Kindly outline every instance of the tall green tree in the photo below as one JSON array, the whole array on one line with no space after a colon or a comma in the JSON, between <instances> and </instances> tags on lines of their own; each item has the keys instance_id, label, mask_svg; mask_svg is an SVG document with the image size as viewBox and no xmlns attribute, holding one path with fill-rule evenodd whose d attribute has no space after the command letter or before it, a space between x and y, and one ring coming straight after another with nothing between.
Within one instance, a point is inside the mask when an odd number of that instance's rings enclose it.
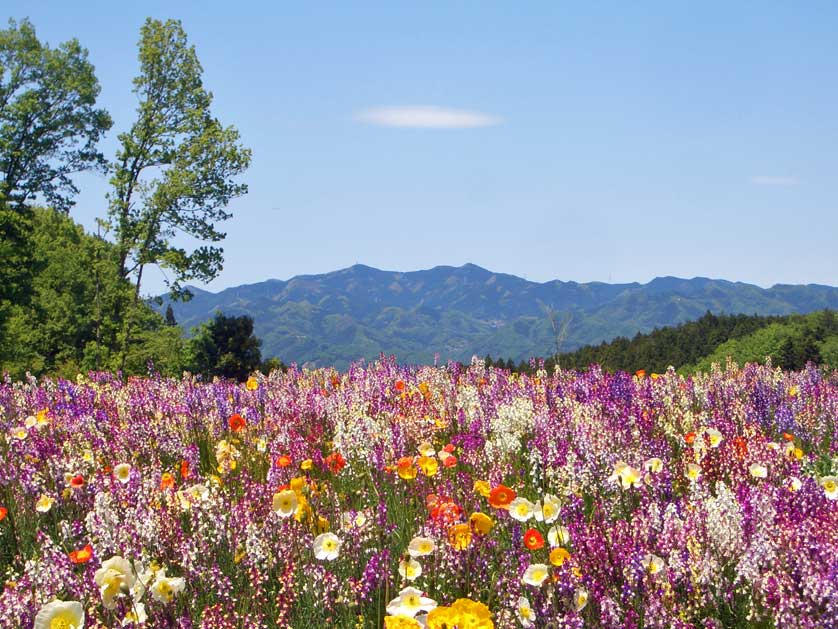
<instances>
[{"instance_id":1,"label":"tall green tree","mask_svg":"<svg viewBox=\"0 0 838 629\"><path fill-rule=\"evenodd\" d=\"M251 373L261 367L261 342L254 334L252 316L226 316L218 311L214 318L201 326L191 341L193 370L207 376L220 376L240 380L244 380Z\"/></svg>"},{"instance_id":2,"label":"tall green tree","mask_svg":"<svg viewBox=\"0 0 838 629\"><path fill-rule=\"evenodd\" d=\"M73 203L72 197L79 192L71 178L74 173L90 169L104 169L107 163L97 148L98 141L111 126L111 119L106 111L95 107L100 88L87 52L74 38L53 49L39 41L34 28L27 19L17 23L10 19L8 28L0 31L0 193L13 209L19 209L40 194L47 203L56 209L67 212Z\"/></svg>"},{"instance_id":3,"label":"tall green tree","mask_svg":"<svg viewBox=\"0 0 838 629\"><path fill-rule=\"evenodd\" d=\"M120 147L113 165L112 190L109 196L109 219L119 252L118 274L135 282L133 304L126 304L126 310L139 304L144 269L149 265L157 265L169 272L166 280L172 296L178 298L189 297L182 284L188 280L210 281L218 275L223 265L223 249L215 244L226 236L216 225L232 216L225 209L232 198L245 194L248 188L235 180L249 165L252 153L240 144L238 131L233 127L225 127L211 114L212 94L203 86L201 65L179 21L171 20L163 22L149 18L142 27L139 45L140 74L134 79L134 91L139 100L136 120L128 131L119 135ZM124 316L126 323L124 356L131 341L132 317ZM179 245L185 240L205 242L190 251Z\"/></svg>"}]
</instances>

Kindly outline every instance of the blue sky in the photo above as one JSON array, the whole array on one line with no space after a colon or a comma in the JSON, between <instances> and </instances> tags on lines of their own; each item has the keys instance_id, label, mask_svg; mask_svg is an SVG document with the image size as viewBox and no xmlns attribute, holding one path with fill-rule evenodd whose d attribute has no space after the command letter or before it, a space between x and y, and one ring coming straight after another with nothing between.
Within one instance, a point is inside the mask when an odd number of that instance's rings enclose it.
<instances>
[{"instance_id":1,"label":"blue sky","mask_svg":"<svg viewBox=\"0 0 838 629\"><path fill-rule=\"evenodd\" d=\"M468 262L535 280L646 281L658 275L705 276L757 283L838 283L838 37L838 4L833 2L453 3L144 2L140 3L31 1L13 6L9 16L31 18L40 38L53 45L75 36L88 49L102 86L101 100L116 122L102 149L113 158L117 133L131 125L136 102L131 90L139 29L146 16L180 19L205 69L205 85L215 94L215 114L225 124L237 126L253 154L253 165L243 178L251 192L229 206L235 217L226 224L225 269L210 289L306 273L321 273L359 263L401 271ZM104 212L107 183L103 176L79 176L83 192L72 215L88 226ZM162 276L154 271L145 284L151 292L163 288Z\"/></svg>"}]
</instances>

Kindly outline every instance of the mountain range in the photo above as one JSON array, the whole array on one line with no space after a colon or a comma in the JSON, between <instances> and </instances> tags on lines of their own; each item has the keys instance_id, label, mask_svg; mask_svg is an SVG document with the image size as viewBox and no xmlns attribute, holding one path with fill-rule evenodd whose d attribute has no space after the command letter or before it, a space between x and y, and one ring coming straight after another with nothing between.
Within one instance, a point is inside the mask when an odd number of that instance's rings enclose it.
<instances>
[{"instance_id":1,"label":"mountain range","mask_svg":"<svg viewBox=\"0 0 838 629\"><path fill-rule=\"evenodd\" d=\"M217 310L229 316L245 314L254 317L256 334L263 340L262 355L313 366L331 365L342 369L359 358L374 359L382 353L393 354L404 363L432 363L435 358L468 361L474 354L500 356L518 360L572 350L583 346L693 320L706 313L780 315L838 308L838 287L819 285L776 285L766 289L751 284L699 277L688 279L661 276L645 284L578 283L555 280L538 284L513 275L492 272L470 263L459 267L443 266L412 272L383 271L362 264L320 275L300 275L287 280L270 280L230 288L214 293L190 286L193 297L189 302L171 302L177 321L188 330L211 318ZM170 303L164 297L161 312Z\"/></svg>"}]
</instances>

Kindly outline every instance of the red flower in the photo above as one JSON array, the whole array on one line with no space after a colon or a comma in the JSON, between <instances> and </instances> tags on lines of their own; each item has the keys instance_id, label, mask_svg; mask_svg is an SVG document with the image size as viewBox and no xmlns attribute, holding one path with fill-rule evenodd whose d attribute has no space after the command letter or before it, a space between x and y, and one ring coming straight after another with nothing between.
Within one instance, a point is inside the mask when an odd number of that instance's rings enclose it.
<instances>
[{"instance_id":1,"label":"red flower","mask_svg":"<svg viewBox=\"0 0 838 629\"><path fill-rule=\"evenodd\" d=\"M175 480L173 475L168 472L162 473L160 485L161 490L170 489L175 486Z\"/></svg>"},{"instance_id":2,"label":"red flower","mask_svg":"<svg viewBox=\"0 0 838 629\"><path fill-rule=\"evenodd\" d=\"M277 467L283 468L291 465L293 461L289 455L282 455L277 458L275 462Z\"/></svg>"},{"instance_id":3,"label":"red flower","mask_svg":"<svg viewBox=\"0 0 838 629\"><path fill-rule=\"evenodd\" d=\"M436 521L441 521L449 524L459 520L463 513L463 509L449 498L432 494L426 498L426 503L430 511L431 518Z\"/></svg>"},{"instance_id":4,"label":"red flower","mask_svg":"<svg viewBox=\"0 0 838 629\"><path fill-rule=\"evenodd\" d=\"M739 459L743 459L747 456L748 452L747 442L745 438L740 436L736 436L732 441Z\"/></svg>"},{"instance_id":5,"label":"red flower","mask_svg":"<svg viewBox=\"0 0 838 629\"><path fill-rule=\"evenodd\" d=\"M785 432L782 435L783 439L787 441L793 441L794 437L792 434Z\"/></svg>"},{"instance_id":6,"label":"red flower","mask_svg":"<svg viewBox=\"0 0 838 629\"><path fill-rule=\"evenodd\" d=\"M510 488L503 485L499 485L491 489L489 496L489 503L492 507L500 509L507 509L512 500L516 498L516 492Z\"/></svg>"},{"instance_id":7,"label":"red flower","mask_svg":"<svg viewBox=\"0 0 838 629\"><path fill-rule=\"evenodd\" d=\"M0 507L0 521L4 520L7 516L9 510L5 507Z\"/></svg>"},{"instance_id":8,"label":"red flower","mask_svg":"<svg viewBox=\"0 0 838 629\"><path fill-rule=\"evenodd\" d=\"M190 474L190 466L188 460L182 460L180 467L180 472L182 479L188 478Z\"/></svg>"},{"instance_id":9,"label":"red flower","mask_svg":"<svg viewBox=\"0 0 838 629\"><path fill-rule=\"evenodd\" d=\"M449 443L443 447L443 451L447 452L448 453L453 453L456 448L455 444Z\"/></svg>"},{"instance_id":10,"label":"red flower","mask_svg":"<svg viewBox=\"0 0 838 629\"><path fill-rule=\"evenodd\" d=\"M246 424L246 421L240 414L236 413L229 418L228 423L230 429L234 432L238 432L245 428Z\"/></svg>"},{"instance_id":11,"label":"red flower","mask_svg":"<svg viewBox=\"0 0 838 629\"><path fill-rule=\"evenodd\" d=\"M530 551L538 550L544 546L544 539L540 532L535 529L531 528L524 534L524 544Z\"/></svg>"},{"instance_id":12,"label":"red flower","mask_svg":"<svg viewBox=\"0 0 838 629\"><path fill-rule=\"evenodd\" d=\"M80 564L88 562L91 558L93 554L93 549L91 545L87 544L83 549L71 551L69 554L69 557L72 562L76 564Z\"/></svg>"},{"instance_id":13,"label":"red flower","mask_svg":"<svg viewBox=\"0 0 838 629\"><path fill-rule=\"evenodd\" d=\"M635 372L636 377L641 379L645 377L646 376L646 372L644 369L640 369Z\"/></svg>"},{"instance_id":14,"label":"red flower","mask_svg":"<svg viewBox=\"0 0 838 629\"><path fill-rule=\"evenodd\" d=\"M444 467L449 468L457 465L458 460L457 457L453 455L449 455L451 456L446 457L444 461L443 462Z\"/></svg>"},{"instance_id":15,"label":"red flower","mask_svg":"<svg viewBox=\"0 0 838 629\"><path fill-rule=\"evenodd\" d=\"M688 445L692 445L697 437L697 433L693 431L691 431L685 435L685 440Z\"/></svg>"},{"instance_id":16,"label":"red flower","mask_svg":"<svg viewBox=\"0 0 838 629\"><path fill-rule=\"evenodd\" d=\"M70 483L71 487L75 488L79 488L83 487L85 483L84 478L82 475L79 474L74 476L70 479Z\"/></svg>"},{"instance_id":17,"label":"red flower","mask_svg":"<svg viewBox=\"0 0 838 629\"><path fill-rule=\"evenodd\" d=\"M395 383L395 387L396 391L401 392L403 392L405 388L405 383L401 380L397 380Z\"/></svg>"},{"instance_id":18,"label":"red flower","mask_svg":"<svg viewBox=\"0 0 838 629\"><path fill-rule=\"evenodd\" d=\"M325 462L329 468L333 473L338 473L345 466L346 462L343 456L338 452L333 452L325 458Z\"/></svg>"}]
</instances>

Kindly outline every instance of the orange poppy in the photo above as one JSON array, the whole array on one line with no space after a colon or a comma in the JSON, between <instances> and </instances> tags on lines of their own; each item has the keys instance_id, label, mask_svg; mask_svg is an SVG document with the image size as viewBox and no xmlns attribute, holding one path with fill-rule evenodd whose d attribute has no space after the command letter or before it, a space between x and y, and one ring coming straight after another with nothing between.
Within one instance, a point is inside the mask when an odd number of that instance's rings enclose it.
<instances>
[{"instance_id":1,"label":"orange poppy","mask_svg":"<svg viewBox=\"0 0 838 629\"><path fill-rule=\"evenodd\" d=\"M417 476L418 468L414 465L414 461L412 457L401 457L397 462L397 471L400 478L407 480L413 479Z\"/></svg>"},{"instance_id":2,"label":"orange poppy","mask_svg":"<svg viewBox=\"0 0 838 629\"><path fill-rule=\"evenodd\" d=\"M395 383L394 388L399 392L403 392L405 388L405 383L401 380L397 380Z\"/></svg>"},{"instance_id":3,"label":"orange poppy","mask_svg":"<svg viewBox=\"0 0 838 629\"><path fill-rule=\"evenodd\" d=\"M93 549L91 545L87 544L83 549L71 551L69 554L69 557L72 562L76 564L80 564L88 562L91 558L93 554Z\"/></svg>"},{"instance_id":4,"label":"orange poppy","mask_svg":"<svg viewBox=\"0 0 838 629\"><path fill-rule=\"evenodd\" d=\"M697 433L693 431L691 431L685 435L685 440L688 445L692 445L695 441L697 437Z\"/></svg>"},{"instance_id":5,"label":"orange poppy","mask_svg":"<svg viewBox=\"0 0 838 629\"><path fill-rule=\"evenodd\" d=\"M70 479L70 483L71 487L75 488L79 488L83 487L85 483L84 479L82 475L79 474L74 476Z\"/></svg>"},{"instance_id":6,"label":"orange poppy","mask_svg":"<svg viewBox=\"0 0 838 629\"><path fill-rule=\"evenodd\" d=\"M747 442L745 438L740 436L736 436L732 441L733 444L736 450L736 453L739 459L743 459L747 456L748 452Z\"/></svg>"},{"instance_id":7,"label":"orange poppy","mask_svg":"<svg viewBox=\"0 0 838 629\"><path fill-rule=\"evenodd\" d=\"M635 376L638 378L643 378L646 376L646 372L644 369L640 369L635 372Z\"/></svg>"},{"instance_id":8,"label":"orange poppy","mask_svg":"<svg viewBox=\"0 0 838 629\"><path fill-rule=\"evenodd\" d=\"M230 429L234 432L238 432L245 428L246 424L246 421L240 414L236 413L229 418L228 423Z\"/></svg>"},{"instance_id":9,"label":"orange poppy","mask_svg":"<svg viewBox=\"0 0 838 629\"><path fill-rule=\"evenodd\" d=\"M325 458L325 462L329 468L333 473L338 473L345 466L346 462L343 456L338 452L333 452Z\"/></svg>"},{"instance_id":10,"label":"orange poppy","mask_svg":"<svg viewBox=\"0 0 838 629\"><path fill-rule=\"evenodd\" d=\"M160 486L161 490L170 489L174 487L175 483L174 477L171 473L167 472L162 474L161 479Z\"/></svg>"},{"instance_id":11,"label":"orange poppy","mask_svg":"<svg viewBox=\"0 0 838 629\"><path fill-rule=\"evenodd\" d=\"M444 451L450 454L454 452L456 448L455 444L449 443L443 447L443 451Z\"/></svg>"},{"instance_id":12,"label":"orange poppy","mask_svg":"<svg viewBox=\"0 0 838 629\"><path fill-rule=\"evenodd\" d=\"M190 474L190 466L188 461L182 460L180 467L180 472L182 479L188 478Z\"/></svg>"},{"instance_id":13,"label":"orange poppy","mask_svg":"<svg viewBox=\"0 0 838 629\"><path fill-rule=\"evenodd\" d=\"M538 550L544 546L544 539L540 532L535 529L530 528L524 535L524 544L530 551Z\"/></svg>"},{"instance_id":14,"label":"orange poppy","mask_svg":"<svg viewBox=\"0 0 838 629\"><path fill-rule=\"evenodd\" d=\"M292 458L288 455L280 455L275 462L276 466L282 468L290 466L293 462Z\"/></svg>"},{"instance_id":15,"label":"orange poppy","mask_svg":"<svg viewBox=\"0 0 838 629\"><path fill-rule=\"evenodd\" d=\"M448 532L448 540L450 545L456 550L461 551L466 549L471 544L472 538L472 534L470 526L467 524L461 523L451 527Z\"/></svg>"},{"instance_id":16,"label":"orange poppy","mask_svg":"<svg viewBox=\"0 0 838 629\"><path fill-rule=\"evenodd\" d=\"M794 437L792 434L785 432L782 435L783 439L787 441L793 441Z\"/></svg>"},{"instance_id":17,"label":"orange poppy","mask_svg":"<svg viewBox=\"0 0 838 629\"><path fill-rule=\"evenodd\" d=\"M448 498L441 498L431 508L430 515L433 520L451 523L458 520L461 516L463 512L462 508Z\"/></svg>"},{"instance_id":18,"label":"orange poppy","mask_svg":"<svg viewBox=\"0 0 838 629\"><path fill-rule=\"evenodd\" d=\"M498 485L491 490L489 494L489 503L492 507L500 509L508 508L509 504L515 499L517 495L515 491L503 485Z\"/></svg>"},{"instance_id":19,"label":"orange poppy","mask_svg":"<svg viewBox=\"0 0 838 629\"><path fill-rule=\"evenodd\" d=\"M448 468L452 467L456 465L458 461L456 456L452 455L446 457L443 462L444 467Z\"/></svg>"},{"instance_id":20,"label":"orange poppy","mask_svg":"<svg viewBox=\"0 0 838 629\"><path fill-rule=\"evenodd\" d=\"M0 521L4 520L7 516L9 510L5 507L0 507Z\"/></svg>"}]
</instances>

